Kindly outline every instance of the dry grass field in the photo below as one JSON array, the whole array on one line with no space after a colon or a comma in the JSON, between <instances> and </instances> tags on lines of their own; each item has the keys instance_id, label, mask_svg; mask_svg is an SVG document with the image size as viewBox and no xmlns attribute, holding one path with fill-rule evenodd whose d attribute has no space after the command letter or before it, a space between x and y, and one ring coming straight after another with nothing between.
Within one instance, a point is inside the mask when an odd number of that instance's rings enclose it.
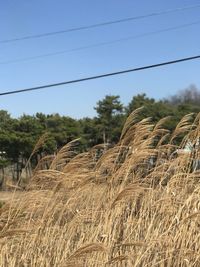
<instances>
[{"instance_id":1,"label":"dry grass field","mask_svg":"<svg viewBox=\"0 0 200 267\"><path fill-rule=\"evenodd\" d=\"M163 119L154 126L149 118L138 121L139 108L131 114L124 126L119 143L106 150L103 145L94 146L89 152L76 155L74 152L78 144L78 140L74 140L61 149L58 155L46 157L39 162L25 190L17 196L17 191L12 193L9 201L7 196L0 210L0 266L5 267L52 267L90 267L110 266L123 267L130 266L145 267L200 266L200 172L193 168L195 160L200 156L198 151L194 150L190 153L176 153L177 149L183 148L189 139L193 144L200 136L200 114L194 119L191 114L184 117L171 135L163 126L169 118ZM177 138L182 140L179 147L175 146Z\"/></svg>"}]
</instances>

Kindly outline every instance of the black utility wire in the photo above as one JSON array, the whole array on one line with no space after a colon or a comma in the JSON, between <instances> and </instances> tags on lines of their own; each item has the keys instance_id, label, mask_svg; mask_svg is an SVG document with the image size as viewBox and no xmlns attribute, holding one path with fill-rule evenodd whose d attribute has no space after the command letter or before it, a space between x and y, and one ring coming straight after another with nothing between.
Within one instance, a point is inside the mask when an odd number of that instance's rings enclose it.
<instances>
[{"instance_id":1,"label":"black utility wire","mask_svg":"<svg viewBox=\"0 0 200 267\"><path fill-rule=\"evenodd\" d=\"M200 20L193 22L176 26L163 29L155 31L148 32L136 35L126 37L109 41L102 42L94 44L83 46L78 47L70 49L60 51L49 53L33 56L15 59L13 59L5 61L0 61L0 65L6 65L10 64L15 63L25 62L42 58L45 58L59 55L69 53L85 50L87 49L100 47L128 41L141 38L158 34L166 32L169 32L177 30L196 25L200 24Z\"/></svg>"},{"instance_id":2,"label":"black utility wire","mask_svg":"<svg viewBox=\"0 0 200 267\"><path fill-rule=\"evenodd\" d=\"M145 66L136 68L109 73L88 77L72 80L56 83L40 86L23 89L16 90L12 91L8 91L1 93L0 92L0 96L14 94L32 91L37 90L39 90L52 87L60 86L69 84L78 83L86 81L98 79L107 77L112 76L128 73L133 72L140 71L148 69L160 67L162 66L174 64L197 59L200 59L200 55L196 55L191 57L183 58L170 61Z\"/></svg>"},{"instance_id":3,"label":"black utility wire","mask_svg":"<svg viewBox=\"0 0 200 267\"><path fill-rule=\"evenodd\" d=\"M89 29L102 27L105 26L110 26L108 25L123 23L131 21L143 19L167 14L174 13L191 9L199 8L200 6L200 4L196 5L194 5L165 10L163 11L150 13L145 15L141 15L132 17L125 18L117 20L113 20L89 25L71 28L66 29L62 30L49 32L40 34L30 35L25 36L16 38L1 40L0 39L0 43L8 43L20 41L24 40L33 39L51 36L60 34L72 32L85 30Z\"/></svg>"}]
</instances>

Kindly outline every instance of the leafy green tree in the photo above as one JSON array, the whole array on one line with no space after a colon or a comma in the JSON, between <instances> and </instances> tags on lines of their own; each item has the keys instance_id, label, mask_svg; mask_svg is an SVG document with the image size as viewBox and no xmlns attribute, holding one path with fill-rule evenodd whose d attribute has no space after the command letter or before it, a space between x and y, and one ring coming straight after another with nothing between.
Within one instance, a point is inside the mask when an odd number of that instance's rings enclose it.
<instances>
[{"instance_id":1,"label":"leafy green tree","mask_svg":"<svg viewBox=\"0 0 200 267\"><path fill-rule=\"evenodd\" d=\"M107 95L104 99L98 102L97 103L97 107L96 105L95 109L98 115L96 127L101 136L102 141L105 143L116 142L118 139L120 135L121 130L124 119L123 109L124 109L119 96Z\"/></svg>"},{"instance_id":2,"label":"leafy green tree","mask_svg":"<svg viewBox=\"0 0 200 267\"><path fill-rule=\"evenodd\" d=\"M83 150L87 150L97 144L103 142L101 141L102 137L99 135L98 126L97 128L98 123L98 119L96 118L86 118L88 117L81 119L80 118L79 123L81 131L80 137L81 136L83 146Z\"/></svg>"},{"instance_id":3,"label":"leafy green tree","mask_svg":"<svg viewBox=\"0 0 200 267\"><path fill-rule=\"evenodd\" d=\"M146 94L139 94L135 96L134 96L131 101L128 105L126 109L126 112L127 116L134 110L140 107L143 107L143 109L140 116L138 116L138 120L140 120L144 118L150 117L152 118L152 122L156 123L157 122L161 119L168 116L171 116L170 120L167 123L166 127L171 130L175 127L177 121L174 116L176 112L176 108L171 105L171 104L161 100L157 101L155 99L147 97Z\"/></svg>"},{"instance_id":4,"label":"leafy green tree","mask_svg":"<svg viewBox=\"0 0 200 267\"><path fill-rule=\"evenodd\" d=\"M59 148L72 140L77 138L80 137L80 127L78 121L75 120L69 117L63 116L58 115L60 114L55 114L51 115L47 115L46 124L46 128L51 134L54 138L56 142L57 146L57 148Z\"/></svg>"}]
</instances>

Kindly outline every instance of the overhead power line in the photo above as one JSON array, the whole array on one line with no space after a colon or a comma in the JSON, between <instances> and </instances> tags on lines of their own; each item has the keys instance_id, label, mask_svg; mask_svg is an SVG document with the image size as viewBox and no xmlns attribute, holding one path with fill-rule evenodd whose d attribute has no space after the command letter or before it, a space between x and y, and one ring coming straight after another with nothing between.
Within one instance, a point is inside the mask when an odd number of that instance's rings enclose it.
<instances>
[{"instance_id":1,"label":"overhead power line","mask_svg":"<svg viewBox=\"0 0 200 267\"><path fill-rule=\"evenodd\" d=\"M168 14L179 12L187 10L199 8L200 4L196 5L193 5L171 9L165 10L158 12L154 12L144 15L135 16L116 20L112 20L104 22L77 27L65 29L64 30L54 31L39 34L31 35L27 35L22 37L0 40L0 43L8 43L26 40L31 39L41 38L61 34L72 32L85 30L102 27L111 25L116 24L128 22L136 20L139 20L152 17Z\"/></svg>"},{"instance_id":2,"label":"overhead power line","mask_svg":"<svg viewBox=\"0 0 200 267\"><path fill-rule=\"evenodd\" d=\"M167 32L173 31L200 24L200 20L194 22L180 25L163 29L155 31L148 32L141 34L130 36L123 38L113 40L105 42L102 42L85 46L82 46L70 49L60 51L33 56L15 59L13 59L5 61L0 61L0 65L4 65L29 61L38 59L43 58L55 56L72 52L75 52L92 48L95 48L105 46L128 41L145 37L162 33Z\"/></svg>"},{"instance_id":3,"label":"overhead power line","mask_svg":"<svg viewBox=\"0 0 200 267\"><path fill-rule=\"evenodd\" d=\"M165 62L163 62L151 65L124 70L108 73L82 78L56 83L49 84L45 85L39 86L23 89L8 91L0 93L0 96L7 95L15 94L20 93L27 92L44 89L47 88L59 86L82 82L92 80L114 76L128 73L133 72L140 71L148 69L156 68L161 67L166 65L170 65L179 63L193 60L200 59L200 55L195 55L197 56L194 56L183 58Z\"/></svg>"}]
</instances>

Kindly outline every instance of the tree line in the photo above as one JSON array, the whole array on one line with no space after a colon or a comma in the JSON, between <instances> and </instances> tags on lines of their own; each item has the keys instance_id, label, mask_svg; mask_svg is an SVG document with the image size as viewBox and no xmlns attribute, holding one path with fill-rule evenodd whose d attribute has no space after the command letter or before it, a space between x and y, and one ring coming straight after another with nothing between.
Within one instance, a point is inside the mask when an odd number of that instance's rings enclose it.
<instances>
[{"instance_id":1,"label":"tree line","mask_svg":"<svg viewBox=\"0 0 200 267\"><path fill-rule=\"evenodd\" d=\"M142 106L144 106L139 119L151 117L153 122L158 122L162 117L171 116L167 123L166 128L173 130L182 117L189 113L196 113L200 112L200 91L193 85L181 91L174 95L165 99L157 100L150 98L145 94L140 94L133 96L130 102L126 106L121 103L120 96L116 95L108 95L96 103L95 109L97 114L95 117L91 118L74 119L68 116L62 116L58 114L52 114L48 115L41 113L37 113L32 116L25 114L18 118L12 118L8 112L4 110L0 110L0 167L2 174L6 166L15 164L16 170L14 177L17 181L20 175L20 171L26 164L37 140L45 133L48 133L48 138L43 147L38 151L38 155L42 157L47 154L51 154L57 151L64 145L74 139L81 137L81 143L80 150L85 151L97 144L113 144L118 141L124 123L128 115L134 110ZM37 159L33 157L33 164Z\"/></svg>"}]
</instances>

